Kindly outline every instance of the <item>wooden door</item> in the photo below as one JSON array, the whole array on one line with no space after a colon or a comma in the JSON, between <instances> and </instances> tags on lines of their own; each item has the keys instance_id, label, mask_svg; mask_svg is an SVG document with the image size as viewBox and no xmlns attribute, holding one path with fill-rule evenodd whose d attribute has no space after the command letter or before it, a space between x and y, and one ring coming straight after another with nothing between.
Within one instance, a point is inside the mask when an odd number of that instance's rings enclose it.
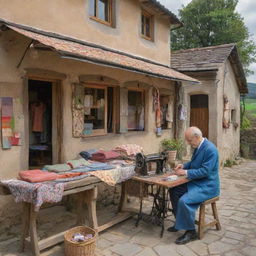
<instances>
[{"instance_id":1,"label":"wooden door","mask_svg":"<svg viewBox=\"0 0 256 256\"><path fill-rule=\"evenodd\" d=\"M208 99L208 95L201 94L199 95L191 95L190 100L190 104L191 108L190 113L190 126L195 126L199 128L202 132L204 137L208 138L209 134L209 114Z\"/></svg>"}]
</instances>

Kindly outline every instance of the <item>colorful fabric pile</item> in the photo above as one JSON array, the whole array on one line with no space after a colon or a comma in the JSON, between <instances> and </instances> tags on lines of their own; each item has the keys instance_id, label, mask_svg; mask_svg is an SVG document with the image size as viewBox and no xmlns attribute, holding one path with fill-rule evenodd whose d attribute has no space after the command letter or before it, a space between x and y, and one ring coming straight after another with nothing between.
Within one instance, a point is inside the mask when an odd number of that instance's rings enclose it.
<instances>
[{"instance_id":1,"label":"colorful fabric pile","mask_svg":"<svg viewBox=\"0 0 256 256\"><path fill-rule=\"evenodd\" d=\"M133 158L135 157L137 153L143 153L143 148L141 146L134 144L124 144L126 145L122 145L115 148L114 151L118 153L124 158Z\"/></svg>"},{"instance_id":2,"label":"colorful fabric pile","mask_svg":"<svg viewBox=\"0 0 256 256\"><path fill-rule=\"evenodd\" d=\"M92 154L92 160L96 161L105 162L110 160L117 159L120 157L120 154L116 153L118 152L112 151L108 151L100 150Z\"/></svg>"},{"instance_id":3,"label":"colorful fabric pile","mask_svg":"<svg viewBox=\"0 0 256 256\"><path fill-rule=\"evenodd\" d=\"M6 180L0 182L4 184L4 185L8 187L14 197L16 202L23 202L32 203L34 206L35 211L39 211L40 208L43 203L56 203L61 201L63 196L64 188L64 184L62 183L56 183L52 182L46 183L36 183L36 184L23 181L19 180Z\"/></svg>"}]
</instances>

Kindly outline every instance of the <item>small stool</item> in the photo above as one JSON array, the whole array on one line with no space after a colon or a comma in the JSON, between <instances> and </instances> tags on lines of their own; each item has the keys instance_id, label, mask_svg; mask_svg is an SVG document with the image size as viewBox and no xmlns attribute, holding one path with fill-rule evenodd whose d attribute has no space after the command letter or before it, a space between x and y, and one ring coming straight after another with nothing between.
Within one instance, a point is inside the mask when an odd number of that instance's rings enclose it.
<instances>
[{"instance_id":1,"label":"small stool","mask_svg":"<svg viewBox=\"0 0 256 256\"><path fill-rule=\"evenodd\" d=\"M219 199L219 197L215 197L213 198L212 198L203 202L200 206L199 217L199 221L196 221L196 224L198 224L198 235L199 239L202 239L203 237L203 233L206 227L216 226L217 231L218 230L221 230L221 227L220 222L218 216L216 204L216 201L220 200ZM205 206L211 204L214 220L213 221L206 224L205 221Z\"/></svg>"}]
</instances>

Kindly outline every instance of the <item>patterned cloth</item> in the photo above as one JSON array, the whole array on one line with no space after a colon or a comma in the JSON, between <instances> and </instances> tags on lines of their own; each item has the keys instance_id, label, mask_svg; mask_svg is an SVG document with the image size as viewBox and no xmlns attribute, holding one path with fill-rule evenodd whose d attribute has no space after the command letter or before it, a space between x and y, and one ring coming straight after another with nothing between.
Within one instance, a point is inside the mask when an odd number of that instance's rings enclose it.
<instances>
[{"instance_id":1,"label":"patterned cloth","mask_svg":"<svg viewBox=\"0 0 256 256\"><path fill-rule=\"evenodd\" d=\"M129 165L131 166L121 167L121 166L114 168L116 169L109 170L105 170L90 172L90 174L97 177L104 182L111 186L115 186L118 183L120 183L129 179L135 175L135 166L133 165Z\"/></svg>"},{"instance_id":2,"label":"patterned cloth","mask_svg":"<svg viewBox=\"0 0 256 256\"><path fill-rule=\"evenodd\" d=\"M10 191L15 198L15 202L20 203L18 202L23 202L32 203L34 206L35 211L39 211L40 208L43 203L56 203L61 201L63 196L64 188L64 184L62 183L56 183L52 182L46 183L31 183L23 181L17 180L6 180L0 182L10 189Z\"/></svg>"},{"instance_id":3,"label":"patterned cloth","mask_svg":"<svg viewBox=\"0 0 256 256\"><path fill-rule=\"evenodd\" d=\"M132 157L136 156L137 153L141 153L143 152L143 148L141 146L134 144L125 144L127 145L122 145L115 148L114 151L118 152L121 156L128 157Z\"/></svg>"}]
</instances>

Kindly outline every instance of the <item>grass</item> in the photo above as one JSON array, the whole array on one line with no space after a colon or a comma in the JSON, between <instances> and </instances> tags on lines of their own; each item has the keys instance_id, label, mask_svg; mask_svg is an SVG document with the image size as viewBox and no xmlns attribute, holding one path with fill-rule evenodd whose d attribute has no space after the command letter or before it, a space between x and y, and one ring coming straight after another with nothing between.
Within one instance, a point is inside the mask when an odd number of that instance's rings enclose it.
<instances>
[{"instance_id":1,"label":"grass","mask_svg":"<svg viewBox=\"0 0 256 256\"><path fill-rule=\"evenodd\" d=\"M255 116L256 116L256 99L246 99L245 102L245 109L249 112Z\"/></svg>"}]
</instances>

